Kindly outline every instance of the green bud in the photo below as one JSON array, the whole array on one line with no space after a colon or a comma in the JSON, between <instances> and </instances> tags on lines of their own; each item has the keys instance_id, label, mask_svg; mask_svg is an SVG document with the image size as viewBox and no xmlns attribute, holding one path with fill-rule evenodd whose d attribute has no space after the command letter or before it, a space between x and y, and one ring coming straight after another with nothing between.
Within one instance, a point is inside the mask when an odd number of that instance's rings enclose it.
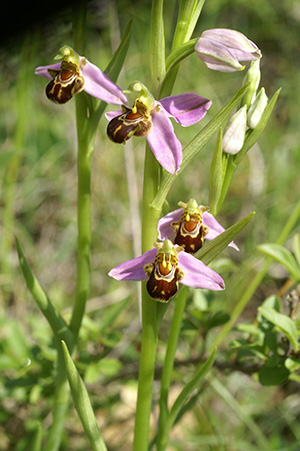
<instances>
[{"instance_id":1,"label":"green bud","mask_svg":"<svg viewBox=\"0 0 300 451\"><path fill-rule=\"evenodd\" d=\"M247 116L247 123L249 127L249 128L254 129L257 125L260 120L265 109L268 103L268 98L263 87L259 92L256 96L248 111Z\"/></svg>"}]
</instances>

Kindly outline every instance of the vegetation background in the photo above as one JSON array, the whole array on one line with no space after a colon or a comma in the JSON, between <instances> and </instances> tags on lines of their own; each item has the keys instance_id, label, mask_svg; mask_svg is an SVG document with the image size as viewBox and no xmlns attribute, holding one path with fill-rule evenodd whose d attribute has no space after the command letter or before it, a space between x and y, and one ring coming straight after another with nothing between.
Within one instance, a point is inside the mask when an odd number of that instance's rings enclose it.
<instances>
[{"instance_id":1,"label":"vegetation background","mask_svg":"<svg viewBox=\"0 0 300 451\"><path fill-rule=\"evenodd\" d=\"M35 66L50 64L61 45L72 44L71 14L69 9L55 8L38 20L4 37L0 50L1 82L0 110L0 361L0 450L29 450L40 421L45 431L49 425L55 361L55 353L50 329L26 289L18 264L13 236L18 237L35 273L59 310L68 318L73 300L76 272L76 141L74 101L60 107L49 102L44 93L46 81L34 75ZM236 241L240 248L239 254L229 249L215 265L225 279L227 290L209 299L209 310L230 313L237 300L237 289L242 281L250 281L264 258L256 249L257 244L275 241L299 198L300 186L299 80L300 76L300 4L295 0L276 2L269 0L207 0L193 37L199 36L206 29L220 27L237 29L254 41L263 52L261 84L270 98L280 86L282 91L266 131L238 168L218 219L226 228L252 211L257 214ZM139 253L140 234L139 211L143 168L144 140L133 139L124 146L111 143L106 136L106 120L103 116L98 132L92 170L92 226L93 238L91 262L92 279L90 297L79 343L78 366L85 379L99 423L110 450L131 450L138 366L140 329L138 303L139 293L136 284L117 282L106 275L110 269ZM207 381L188 412L174 428L169 450L244 450L300 450L300 420L299 384L291 382L275 387L262 387L255 376L237 370L215 369L214 378ZM151 1L134 2L129 0L103 1L89 1L86 57L104 71L129 20L133 18L133 33L130 48L118 84L124 88L135 79L149 84L148 49ZM191 55L180 67L174 93L193 92L211 99L213 104L200 128L227 102L242 84L244 73L224 74L208 70L195 55ZM209 168L215 142L211 141L196 163L188 168L173 186L168 199L171 209L192 196L205 206L208 201ZM188 327L189 309L177 353L178 364L174 373L174 397L184 383L201 348L202 331ZM257 308L269 294L286 295L287 273L275 262L239 321L252 323L255 319ZM66 423L64 450L87 450L88 446L76 414L73 410ZM176 20L176 0L168 0L165 10L167 46ZM171 304L165 317L159 344L158 364L162 363L172 310ZM229 341L235 337L234 330L217 351L224 363L231 357ZM198 125L177 131L182 142L188 142L197 132ZM203 307L205 301L198 291L192 306ZM158 366L155 384L158 388L160 375ZM158 414L154 408L153 423Z\"/></svg>"}]
</instances>

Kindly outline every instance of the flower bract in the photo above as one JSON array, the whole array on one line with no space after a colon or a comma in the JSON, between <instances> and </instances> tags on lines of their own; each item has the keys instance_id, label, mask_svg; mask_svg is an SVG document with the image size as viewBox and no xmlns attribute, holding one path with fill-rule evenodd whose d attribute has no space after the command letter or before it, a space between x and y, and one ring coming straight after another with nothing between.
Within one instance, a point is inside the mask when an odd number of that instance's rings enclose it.
<instances>
[{"instance_id":1,"label":"flower bract","mask_svg":"<svg viewBox=\"0 0 300 451\"><path fill-rule=\"evenodd\" d=\"M195 46L196 53L199 57L206 65L209 69L225 72L233 72L245 69L241 62L252 61L261 58L261 53L258 47L243 34L235 30L218 28L204 31Z\"/></svg>"},{"instance_id":2,"label":"flower bract","mask_svg":"<svg viewBox=\"0 0 300 451\"><path fill-rule=\"evenodd\" d=\"M179 124L184 127L192 125L196 123L202 119L211 105L211 101L192 93L181 94L167 97L157 101L154 98L147 88L141 82L137 81L131 84L128 89L123 92L127 97L121 110L106 113L106 116L110 121L107 128L107 133L110 139L117 143L124 143L133 136L146 136L148 143L156 158L163 168L169 172L174 173L179 169L182 159L182 146L175 134L173 126L170 118L172 118Z\"/></svg>"},{"instance_id":3,"label":"flower bract","mask_svg":"<svg viewBox=\"0 0 300 451\"><path fill-rule=\"evenodd\" d=\"M46 88L46 94L49 99L58 104L63 104L67 102L76 94L83 90L92 96L97 98L105 102L120 105L127 100L121 89L114 83L98 67L91 63L84 57L79 55L70 47L64 45L60 50L55 59L61 59L60 62L46 66L41 66L36 68L35 73L50 80Z\"/></svg>"},{"instance_id":4,"label":"flower bract","mask_svg":"<svg viewBox=\"0 0 300 451\"><path fill-rule=\"evenodd\" d=\"M220 275L207 266L202 262L184 251L182 247L173 244L170 240L166 239L161 243L155 243L154 248L146 252L140 256L123 263L109 272L110 276L118 280L129 280L138 281L147 280L147 291L152 298L160 302L167 302L177 293L179 286L179 282L187 286L198 288L207 289L215 291L224 289L224 282Z\"/></svg>"},{"instance_id":5,"label":"flower bract","mask_svg":"<svg viewBox=\"0 0 300 451\"><path fill-rule=\"evenodd\" d=\"M187 203L179 202L180 208L169 213L158 221L158 235L159 239L163 240L168 238L178 245L182 246L187 253L196 253L203 245L204 239L209 240L213 239L225 230L214 217L207 211L210 207L205 207L198 204L195 199L190 199ZM230 246L238 250L238 248L234 242L230 242Z\"/></svg>"}]
</instances>

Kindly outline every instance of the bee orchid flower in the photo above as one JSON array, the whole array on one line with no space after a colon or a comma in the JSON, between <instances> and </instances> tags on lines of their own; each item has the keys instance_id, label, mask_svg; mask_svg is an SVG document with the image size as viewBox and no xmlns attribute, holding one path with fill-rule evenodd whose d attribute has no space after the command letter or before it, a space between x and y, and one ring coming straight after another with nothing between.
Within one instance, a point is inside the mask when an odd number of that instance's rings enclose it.
<instances>
[{"instance_id":1,"label":"bee orchid flower","mask_svg":"<svg viewBox=\"0 0 300 451\"><path fill-rule=\"evenodd\" d=\"M106 113L106 117L110 121L107 128L108 137L114 142L119 143L124 143L133 136L146 136L149 145L156 158L163 168L169 172L174 173L179 169L182 159L182 147L180 142L174 133L174 129L170 118L172 118L179 124L185 127L195 124L203 118L210 107L212 102L207 99L192 93L181 94L167 97L157 101L145 86L140 81L135 81L123 93L127 95L127 99L121 110Z\"/></svg>"},{"instance_id":2,"label":"bee orchid flower","mask_svg":"<svg viewBox=\"0 0 300 451\"><path fill-rule=\"evenodd\" d=\"M179 286L179 282L184 285L196 288L206 289L216 291L225 289L224 282L220 275L207 266L201 261L184 251L182 247L173 244L170 240L166 239L163 243L155 243L154 248L131 260L125 262L110 271L108 275L118 280L139 281L147 280L146 288L150 296L157 301L167 303L177 293Z\"/></svg>"},{"instance_id":3,"label":"bee orchid flower","mask_svg":"<svg viewBox=\"0 0 300 451\"><path fill-rule=\"evenodd\" d=\"M203 246L204 240L211 240L226 230L223 227L208 211L210 207L205 207L198 204L195 199L190 199L187 203L179 202L178 205L182 207L169 213L158 221L158 238L161 240L168 239L172 240L175 244L182 246L187 253L195 253ZM238 250L238 248L233 241L228 245Z\"/></svg>"},{"instance_id":4,"label":"bee orchid flower","mask_svg":"<svg viewBox=\"0 0 300 451\"><path fill-rule=\"evenodd\" d=\"M126 97L118 86L110 80L108 76L102 72L99 68L90 62L84 57L78 55L70 46L63 46L60 50L58 54L54 59L60 59L60 62L46 66L36 67L35 74L42 76L50 80L46 88L46 94L49 99L55 103L60 104L64 104L70 100L74 95L84 90L88 94L105 102L120 105L126 102Z\"/></svg>"}]
</instances>

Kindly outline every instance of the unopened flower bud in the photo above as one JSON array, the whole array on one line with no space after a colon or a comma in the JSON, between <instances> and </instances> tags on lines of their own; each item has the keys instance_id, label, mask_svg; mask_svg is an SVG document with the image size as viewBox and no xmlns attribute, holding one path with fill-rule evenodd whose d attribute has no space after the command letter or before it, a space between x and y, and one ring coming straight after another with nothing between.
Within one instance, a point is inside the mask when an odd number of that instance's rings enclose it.
<instances>
[{"instance_id":1,"label":"unopened flower bud","mask_svg":"<svg viewBox=\"0 0 300 451\"><path fill-rule=\"evenodd\" d=\"M268 103L268 98L263 87L259 92L256 96L253 102L248 111L247 118L247 123L249 128L253 129L257 126Z\"/></svg>"},{"instance_id":2,"label":"unopened flower bud","mask_svg":"<svg viewBox=\"0 0 300 451\"><path fill-rule=\"evenodd\" d=\"M231 118L228 123L224 134L222 146L224 152L233 155L237 154L243 146L247 127L247 106L245 105L237 111Z\"/></svg>"},{"instance_id":3,"label":"unopened flower bud","mask_svg":"<svg viewBox=\"0 0 300 451\"><path fill-rule=\"evenodd\" d=\"M241 62L252 61L261 58L261 53L257 46L245 36L241 33L235 30L221 29L212 29L204 31L195 46L195 50L200 59L205 63L208 68L224 72L232 72L242 70L246 67L239 63Z\"/></svg>"}]
</instances>

